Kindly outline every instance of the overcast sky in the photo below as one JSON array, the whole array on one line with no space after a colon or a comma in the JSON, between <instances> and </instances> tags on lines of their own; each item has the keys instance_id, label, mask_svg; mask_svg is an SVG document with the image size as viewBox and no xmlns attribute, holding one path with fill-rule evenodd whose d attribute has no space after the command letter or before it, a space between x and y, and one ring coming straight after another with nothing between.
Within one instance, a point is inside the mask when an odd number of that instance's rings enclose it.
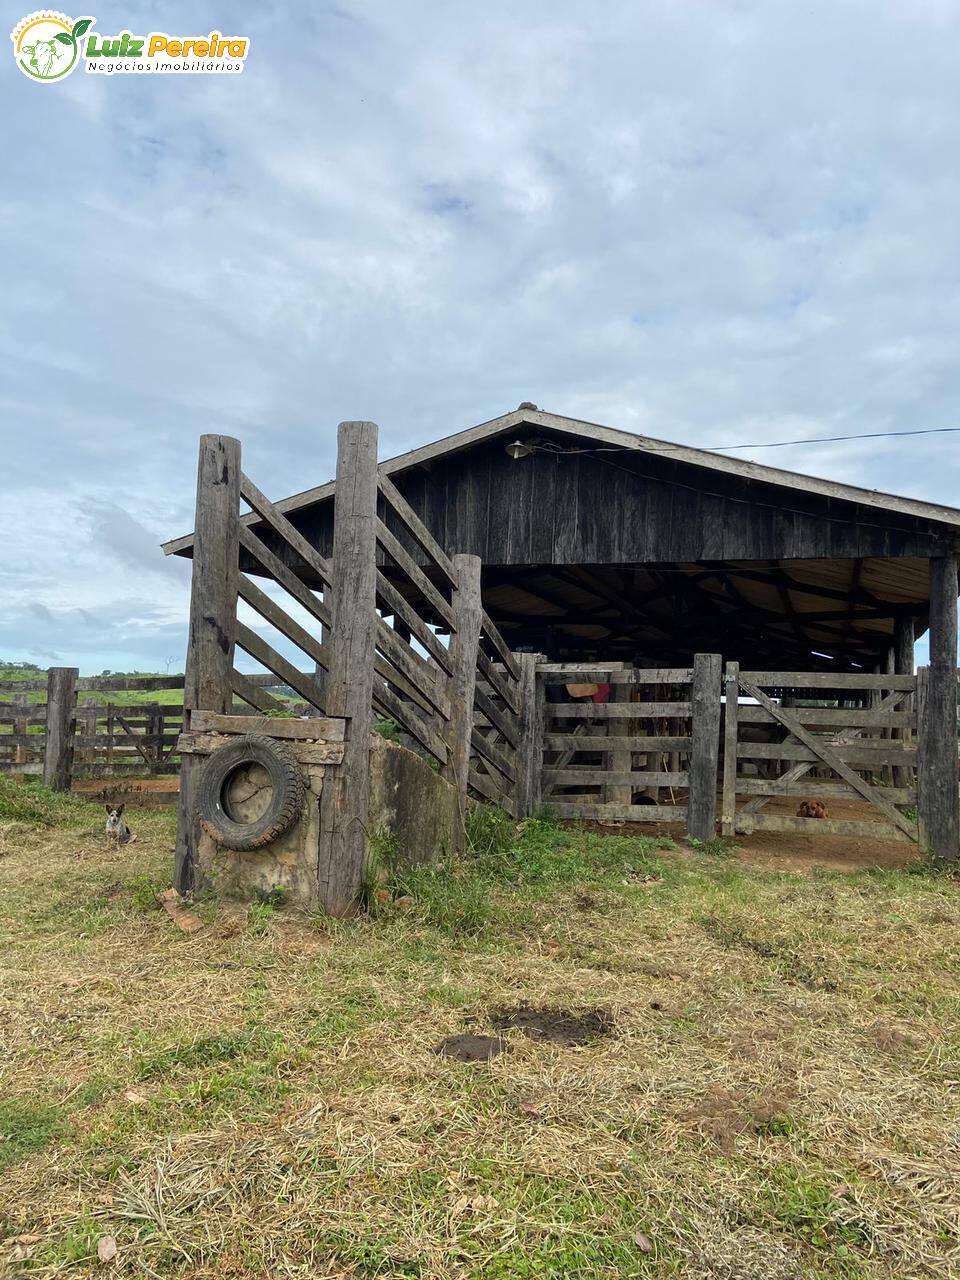
<instances>
[{"instance_id":1,"label":"overcast sky","mask_svg":"<svg viewBox=\"0 0 960 1280\"><path fill-rule=\"evenodd\" d=\"M5 133L2 206L3 550L0 554L0 656L99 669L183 669L189 564L162 557L159 541L191 529L197 436L208 430L239 436L247 472L274 499L331 478L338 420L370 417L380 424L382 458L497 415L528 399L553 411L698 445L959 425L960 2L927 0L802 3L791 0L633 0L629 3L363 3L247 6L96 4L96 30L201 34L213 27L252 40L244 74L220 77L72 76L54 85L27 81L8 52L0 86ZM960 506L960 435L740 452L759 461Z\"/></svg>"}]
</instances>

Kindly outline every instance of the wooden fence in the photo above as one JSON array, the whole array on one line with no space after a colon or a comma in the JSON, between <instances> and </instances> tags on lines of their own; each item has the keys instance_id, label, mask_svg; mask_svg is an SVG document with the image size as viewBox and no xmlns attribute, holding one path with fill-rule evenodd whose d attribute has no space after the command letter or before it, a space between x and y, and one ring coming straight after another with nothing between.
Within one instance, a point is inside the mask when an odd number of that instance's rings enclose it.
<instances>
[{"instance_id":1,"label":"wooden fence","mask_svg":"<svg viewBox=\"0 0 960 1280\"><path fill-rule=\"evenodd\" d=\"M794 796L791 785L816 765L834 772L843 791L869 801L889 829L909 835L914 798L936 851L950 847L949 823L956 817L956 736L943 709L956 695L956 672L940 664L928 679L896 675L826 677L804 673L722 671L719 654L697 654L691 667L651 670L617 663L553 664L534 654L513 653L483 606L478 557L447 554L377 463L377 427L365 421L339 425L332 554L323 556L242 471L240 443L228 437L204 436L200 444L187 664L184 676L123 682L124 688L184 688L184 707L119 708L106 697L88 710L77 703L78 690L109 693L111 677L82 681L71 668L48 672L41 762L39 712L22 705L5 706L11 751L30 758L0 763L0 768L42 773L51 786L67 786L73 773L176 770L179 745L181 784L175 882L182 893L198 887L197 756L190 739L212 717L236 714L237 702L262 713L287 709L269 690L271 683L292 687L308 711L340 722L343 757L323 778L317 863L320 904L335 916L353 911L364 880L369 836L369 734L377 717L384 718L457 789L462 819L470 796L497 802L519 818L547 803L561 817L685 823L690 834L706 841L716 833L721 711L726 695L722 804L724 831L798 829L761 811L771 796ZM782 694L823 693L826 681L859 704L791 708ZM578 683L610 685L608 700L554 700L547 690ZM927 785L915 786L913 771L936 734L938 746L928 751ZM237 648L265 670L254 677L236 669ZM748 776L747 763L766 760L777 765L769 776ZM750 739L751 726L775 733L761 743ZM937 813L937 798L950 792L950 812ZM797 788L808 800L819 779Z\"/></svg>"},{"instance_id":2,"label":"wooden fence","mask_svg":"<svg viewBox=\"0 0 960 1280\"><path fill-rule=\"evenodd\" d=\"M40 777L52 789L68 790L74 780L179 774L180 758L177 746L185 718L182 704L161 701L163 693L184 688L184 676L80 677L77 668L52 668L44 680L2 682L0 691L0 725L0 773L23 777ZM111 694L157 692L158 702L121 703L112 701ZM252 689L276 681L271 677L248 677ZM298 714L302 707L286 703L286 708Z\"/></svg>"},{"instance_id":3,"label":"wooden fence","mask_svg":"<svg viewBox=\"0 0 960 1280\"><path fill-rule=\"evenodd\" d=\"M691 834L706 840L714 834L716 807L717 746L720 711L719 655L696 655L693 668L643 669L621 663L573 664L540 663L537 668L543 737L543 757L539 798L556 816L600 821L677 822L686 824Z\"/></svg>"},{"instance_id":4,"label":"wooden fence","mask_svg":"<svg viewBox=\"0 0 960 1280\"><path fill-rule=\"evenodd\" d=\"M179 767L176 745L182 724L182 706L163 703L120 704L111 702L110 693L160 691L183 688L183 677L80 677L76 668L51 668L45 680L3 682L0 693L12 699L0 703L0 772L23 776L38 776L55 789L68 789L74 778L93 778L135 774L177 773Z\"/></svg>"},{"instance_id":5,"label":"wooden fence","mask_svg":"<svg viewBox=\"0 0 960 1280\"><path fill-rule=\"evenodd\" d=\"M261 687L235 669L234 648L239 648L325 716L346 721L343 761L326 778L320 817L319 881L324 907L335 915L352 910L364 873L368 841L369 733L374 717L383 717L457 789L464 818L468 794L496 799L517 813L523 773L516 759L521 730L520 663L482 607L479 558L460 554L449 557L377 464L377 429L373 423L354 422L339 427L333 546L329 559L312 546L240 468L240 442L223 437L202 437L198 478L190 632L185 688L188 733L193 712L229 712L234 695L263 713L278 705ZM193 814L193 761L188 754L183 761L176 883L184 891L195 886L197 829ZM250 607L281 641L252 628L237 614L239 605ZM292 644L314 665L314 673L304 673L279 650ZM258 519L256 530L238 517L241 499ZM309 630L292 616L289 600L309 616Z\"/></svg>"},{"instance_id":6,"label":"wooden fence","mask_svg":"<svg viewBox=\"0 0 960 1280\"><path fill-rule=\"evenodd\" d=\"M737 663L726 664L725 701L722 831L727 835L760 831L789 832L918 840L917 735L919 725L917 689L924 686L925 676L866 673L843 674L741 671ZM825 804L828 817L762 812L776 798ZM867 819L831 817L831 806L849 799L868 803Z\"/></svg>"}]
</instances>

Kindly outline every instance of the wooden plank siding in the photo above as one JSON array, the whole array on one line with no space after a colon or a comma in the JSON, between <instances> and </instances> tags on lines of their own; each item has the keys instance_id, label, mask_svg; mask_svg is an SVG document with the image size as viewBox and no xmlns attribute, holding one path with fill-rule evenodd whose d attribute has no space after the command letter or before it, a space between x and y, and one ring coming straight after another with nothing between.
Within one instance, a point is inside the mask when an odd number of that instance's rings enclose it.
<instances>
[{"instance_id":1,"label":"wooden plank siding","mask_svg":"<svg viewBox=\"0 0 960 1280\"><path fill-rule=\"evenodd\" d=\"M943 531L932 531L918 518L899 513L885 517L874 508L832 500L820 494L794 489L786 501L780 488L738 475L712 473L707 484L685 463L669 457L620 454L614 467L592 454L571 452L514 460L507 456L502 439L475 444L467 467L457 454L433 459L429 476L415 472L392 472L390 480L428 531L451 553L479 554L485 565L670 563L679 561L732 560L929 556L943 543ZM332 549L332 516L329 497L290 513L290 518L325 555Z\"/></svg>"},{"instance_id":2,"label":"wooden plank siding","mask_svg":"<svg viewBox=\"0 0 960 1280\"><path fill-rule=\"evenodd\" d=\"M402 609L446 633L453 628L445 588L452 586L451 557L463 553L482 559L484 608L506 642L506 651L539 651L559 659L623 657L660 665L688 666L697 652L723 651L747 668L863 670L881 671L889 646L923 631L929 606L929 563L952 553L960 518L957 510L784 471L525 407L379 464L378 600L413 631L415 623ZM271 504L251 493L252 511L241 519L282 559L305 566L308 587L323 587L332 556L334 485L329 482ZM167 552L188 553L190 536L166 543ZM507 447L514 433L528 446L518 458ZM243 571L258 572L248 550L244 548ZM299 551L280 521L303 539ZM417 637L428 650L434 639Z\"/></svg>"}]
</instances>

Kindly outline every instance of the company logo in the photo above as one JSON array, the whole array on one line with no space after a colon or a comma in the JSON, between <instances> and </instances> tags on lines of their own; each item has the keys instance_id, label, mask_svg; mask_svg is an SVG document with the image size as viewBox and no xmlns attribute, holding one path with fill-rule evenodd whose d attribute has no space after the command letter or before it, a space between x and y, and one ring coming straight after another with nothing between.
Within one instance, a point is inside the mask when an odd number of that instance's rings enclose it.
<instances>
[{"instance_id":1,"label":"company logo","mask_svg":"<svg viewBox=\"0 0 960 1280\"><path fill-rule=\"evenodd\" d=\"M87 73L219 73L242 72L250 43L248 37L224 36L215 30L201 36L171 36L161 31L138 36L125 29L111 36L89 31L96 21L92 16L72 20L59 11L34 12L21 20L11 34L17 65L29 78L43 82L62 80L82 63Z\"/></svg>"},{"instance_id":2,"label":"company logo","mask_svg":"<svg viewBox=\"0 0 960 1280\"><path fill-rule=\"evenodd\" d=\"M20 22L11 34L17 63L23 73L34 80L53 81L62 79L73 71L78 62L80 54L79 40L95 20L86 16L72 22L65 14L49 11L31 13Z\"/></svg>"}]
</instances>

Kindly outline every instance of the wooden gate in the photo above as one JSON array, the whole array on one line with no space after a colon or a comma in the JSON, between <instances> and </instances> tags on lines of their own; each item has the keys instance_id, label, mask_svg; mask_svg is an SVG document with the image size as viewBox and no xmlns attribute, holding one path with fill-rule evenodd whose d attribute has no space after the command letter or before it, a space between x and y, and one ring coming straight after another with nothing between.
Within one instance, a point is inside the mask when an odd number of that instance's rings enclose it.
<instances>
[{"instance_id":1,"label":"wooden gate","mask_svg":"<svg viewBox=\"0 0 960 1280\"><path fill-rule=\"evenodd\" d=\"M722 833L729 836L757 831L796 832L918 841L916 782L917 678L911 675L739 671L738 663L728 663L725 674ZM831 810L833 803L850 800L864 802L866 818L837 818ZM799 816L805 801L824 804L828 817ZM792 812L771 814L762 810L777 798L789 800Z\"/></svg>"},{"instance_id":2,"label":"wooden gate","mask_svg":"<svg viewBox=\"0 0 960 1280\"><path fill-rule=\"evenodd\" d=\"M720 710L720 656L697 654L693 668L643 669L621 663L575 664L540 663L536 671L544 693L542 800L558 817L601 821L670 822L686 823L691 833L707 839L714 834L717 760Z\"/></svg>"}]
</instances>

